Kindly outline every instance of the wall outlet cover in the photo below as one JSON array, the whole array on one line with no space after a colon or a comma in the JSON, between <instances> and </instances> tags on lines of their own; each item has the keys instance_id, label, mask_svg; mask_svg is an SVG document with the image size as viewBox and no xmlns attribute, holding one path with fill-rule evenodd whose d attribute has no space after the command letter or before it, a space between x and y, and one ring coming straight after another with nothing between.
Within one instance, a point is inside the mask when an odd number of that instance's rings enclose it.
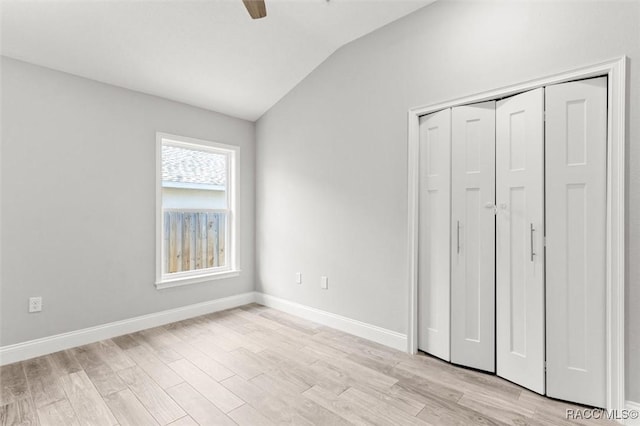
<instances>
[{"instance_id":1,"label":"wall outlet cover","mask_svg":"<svg viewBox=\"0 0 640 426\"><path fill-rule=\"evenodd\" d=\"M30 313L39 312L42 310L42 297L30 297L29 300L29 311Z\"/></svg>"},{"instance_id":2,"label":"wall outlet cover","mask_svg":"<svg viewBox=\"0 0 640 426\"><path fill-rule=\"evenodd\" d=\"M328 277L324 276L322 276L321 279L321 288L324 289L328 289Z\"/></svg>"}]
</instances>

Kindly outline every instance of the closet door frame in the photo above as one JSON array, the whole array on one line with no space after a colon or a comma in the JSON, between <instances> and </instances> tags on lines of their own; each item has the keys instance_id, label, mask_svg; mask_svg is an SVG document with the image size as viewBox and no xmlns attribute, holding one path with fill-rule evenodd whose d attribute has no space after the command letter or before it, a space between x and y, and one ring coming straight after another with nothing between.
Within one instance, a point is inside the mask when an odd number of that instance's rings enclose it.
<instances>
[{"instance_id":1,"label":"closet door frame","mask_svg":"<svg viewBox=\"0 0 640 426\"><path fill-rule=\"evenodd\" d=\"M625 134L627 57L623 56L609 61L544 77L526 82L439 103L412 108L408 112L408 242L409 310L407 344L407 352L413 354L417 352L418 313L417 292L418 245L419 147L419 117L440 110L456 106L498 99L541 87L581 79L604 76L608 76L607 147L607 184L606 253L606 289L607 375L606 384L607 410L625 410L624 349L625 236L625 160L626 138Z\"/></svg>"}]
</instances>

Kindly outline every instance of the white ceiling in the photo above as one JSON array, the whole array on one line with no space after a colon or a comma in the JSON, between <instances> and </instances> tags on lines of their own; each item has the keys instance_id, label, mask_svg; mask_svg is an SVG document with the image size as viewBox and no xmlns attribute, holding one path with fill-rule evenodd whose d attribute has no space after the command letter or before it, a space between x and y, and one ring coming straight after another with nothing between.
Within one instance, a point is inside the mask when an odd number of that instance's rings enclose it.
<instances>
[{"instance_id":1,"label":"white ceiling","mask_svg":"<svg viewBox=\"0 0 640 426\"><path fill-rule=\"evenodd\" d=\"M111 0L1 0L1 51L3 55L89 78L251 120L256 120L339 47L428 4L434 0L267 0L268 17L260 20L251 20L240 0L171 0L167 1Z\"/></svg>"}]
</instances>

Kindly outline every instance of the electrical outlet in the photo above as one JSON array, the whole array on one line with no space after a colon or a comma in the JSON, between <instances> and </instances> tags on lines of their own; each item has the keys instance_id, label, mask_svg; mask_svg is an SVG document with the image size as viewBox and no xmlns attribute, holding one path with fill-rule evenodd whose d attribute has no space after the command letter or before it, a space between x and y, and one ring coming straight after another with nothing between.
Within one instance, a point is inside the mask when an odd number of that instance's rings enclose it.
<instances>
[{"instance_id":1,"label":"electrical outlet","mask_svg":"<svg viewBox=\"0 0 640 426\"><path fill-rule=\"evenodd\" d=\"M30 297L29 300L29 312L31 313L38 312L42 311L42 297Z\"/></svg>"},{"instance_id":2,"label":"electrical outlet","mask_svg":"<svg viewBox=\"0 0 640 426\"><path fill-rule=\"evenodd\" d=\"M328 277L324 276L321 276L321 283L320 285L322 289L328 289Z\"/></svg>"},{"instance_id":3,"label":"electrical outlet","mask_svg":"<svg viewBox=\"0 0 640 426\"><path fill-rule=\"evenodd\" d=\"M298 284L302 284L302 273L298 272L297 274L296 272L296 283Z\"/></svg>"}]
</instances>

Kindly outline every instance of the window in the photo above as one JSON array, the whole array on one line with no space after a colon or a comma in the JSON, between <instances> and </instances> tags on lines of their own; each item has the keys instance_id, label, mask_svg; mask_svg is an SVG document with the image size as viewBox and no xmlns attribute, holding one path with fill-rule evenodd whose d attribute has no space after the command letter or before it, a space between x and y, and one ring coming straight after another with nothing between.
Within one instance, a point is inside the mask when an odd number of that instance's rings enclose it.
<instances>
[{"instance_id":1,"label":"window","mask_svg":"<svg viewBox=\"0 0 640 426\"><path fill-rule=\"evenodd\" d=\"M239 151L238 147L171 135L157 133L157 233L156 286L160 288L171 287L238 275L236 230L237 166Z\"/></svg>"}]
</instances>

